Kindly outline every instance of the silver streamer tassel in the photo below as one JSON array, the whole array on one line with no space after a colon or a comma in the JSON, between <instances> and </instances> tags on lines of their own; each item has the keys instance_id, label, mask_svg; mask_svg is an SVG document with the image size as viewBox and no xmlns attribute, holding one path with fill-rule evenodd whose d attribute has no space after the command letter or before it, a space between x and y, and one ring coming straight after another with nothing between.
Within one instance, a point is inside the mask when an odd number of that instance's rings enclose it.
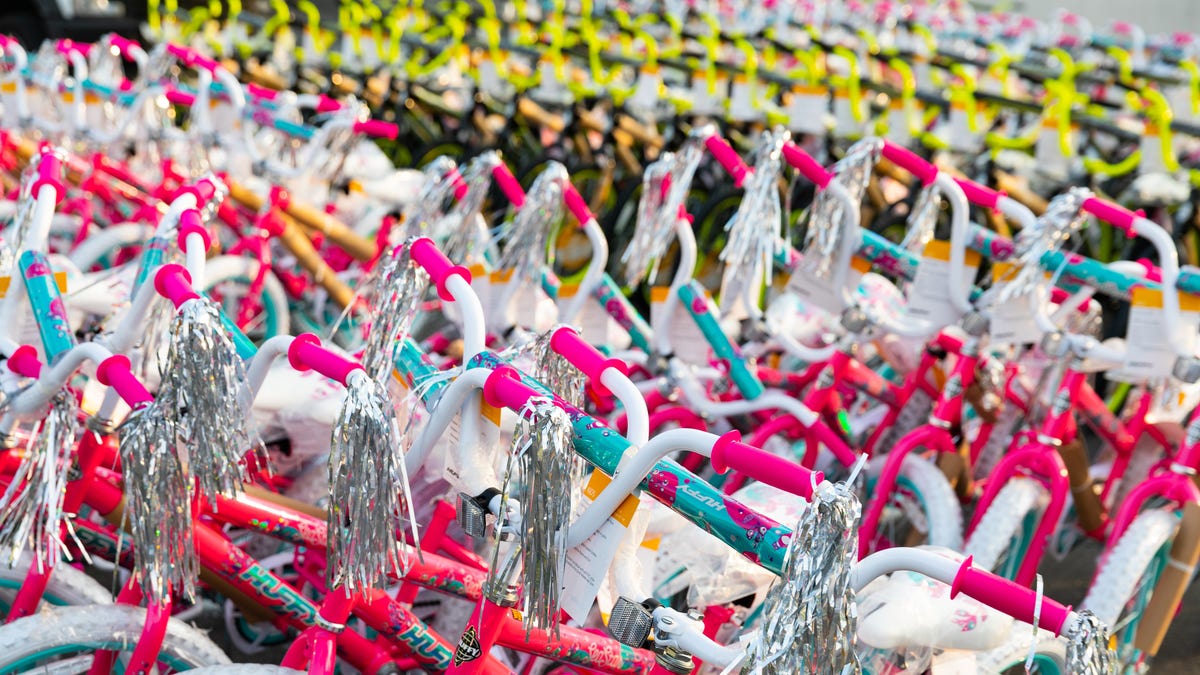
<instances>
[{"instance_id":1,"label":"silver streamer tassel","mask_svg":"<svg viewBox=\"0 0 1200 675\"><path fill-rule=\"evenodd\" d=\"M770 590L764 604L765 623L747 648L744 672L760 675L843 675L862 671L854 649L857 626L855 595L850 583L851 567L857 558L858 523L861 513L860 503L846 483L818 491L792 534L780 578Z\"/></svg>"},{"instance_id":2,"label":"silver streamer tassel","mask_svg":"<svg viewBox=\"0 0 1200 675\"><path fill-rule=\"evenodd\" d=\"M486 236L486 229L474 226L483 206L491 185L493 169L503 163L497 151L488 151L473 159L461 172L463 182L467 187L465 194L457 201L452 210L463 224L450 232L442 248L443 252L449 259L457 261L466 261L485 258L489 251L489 242Z\"/></svg>"},{"instance_id":3,"label":"silver streamer tassel","mask_svg":"<svg viewBox=\"0 0 1200 675\"><path fill-rule=\"evenodd\" d=\"M774 255L781 247L782 207L778 182L782 169L782 148L788 137L788 132L778 129L772 132L764 132L756 153L754 172L745 180L743 197L736 212L725 227L729 238L719 257L726 265L726 275L739 274L751 287L761 283L770 284L772 280Z\"/></svg>"},{"instance_id":4,"label":"silver streamer tassel","mask_svg":"<svg viewBox=\"0 0 1200 675\"><path fill-rule=\"evenodd\" d=\"M1085 610L1079 613L1079 620L1068 633L1067 658L1065 672L1075 675L1114 675L1117 671L1117 657L1110 648L1109 632L1106 626L1092 612Z\"/></svg>"},{"instance_id":5,"label":"silver streamer tassel","mask_svg":"<svg viewBox=\"0 0 1200 675\"><path fill-rule=\"evenodd\" d=\"M842 204L829 190L819 190L809 211L808 222L800 267L815 278L828 279L835 271L833 267L844 235ZM871 171L882 151L882 142L878 139L865 139L854 144L834 167L838 182L844 187L853 200L861 200L865 194Z\"/></svg>"},{"instance_id":6,"label":"silver streamer tassel","mask_svg":"<svg viewBox=\"0 0 1200 675\"><path fill-rule=\"evenodd\" d=\"M532 344L533 367L531 373L535 379L572 406L582 409L584 389L587 378L565 358L551 348L551 337L561 327L557 326L538 337Z\"/></svg>"},{"instance_id":7,"label":"silver streamer tassel","mask_svg":"<svg viewBox=\"0 0 1200 675\"><path fill-rule=\"evenodd\" d=\"M523 410L508 462L503 489L506 503L501 506L501 514L506 513L507 499L516 481L521 484L523 496L520 550L523 564L523 623L526 630L545 629L557 633L560 594L565 567L567 534L571 515L575 456L572 445L573 432L569 415L549 398L532 398ZM493 578L505 572L493 564ZM504 527L502 523L497 525L497 534Z\"/></svg>"},{"instance_id":8,"label":"silver streamer tassel","mask_svg":"<svg viewBox=\"0 0 1200 675\"><path fill-rule=\"evenodd\" d=\"M126 497L125 519L135 554L135 562L144 593L152 602L164 600L175 590L189 598L193 597L193 584L199 569L193 545L191 497L193 486L178 451L175 426L156 402L134 410L119 429L119 450Z\"/></svg>"},{"instance_id":9,"label":"silver streamer tassel","mask_svg":"<svg viewBox=\"0 0 1200 675\"><path fill-rule=\"evenodd\" d=\"M565 167L557 162L550 162L534 181L527 193L525 203L512 219L502 225L496 237L498 242L503 244L503 249L497 265L498 270L514 270L514 280L539 283L543 266L546 261L550 234L563 217L563 187L570 179ZM510 292L515 292L518 286L513 284Z\"/></svg>"},{"instance_id":10,"label":"silver streamer tassel","mask_svg":"<svg viewBox=\"0 0 1200 675\"><path fill-rule=\"evenodd\" d=\"M928 185L921 188L918 194L914 205L907 219L907 230L904 238L900 244L902 248L919 253L923 252L926 245L934 237L940 211L940 201L937 197L937 190L934 185Z\"/></svg>"},{"instance_id":11,"label":"silver streamer tassel","mask_svg":"<svg viewBox=\"0 0 1200 675\"><path fill-rule=\"evenodd\" d=\"M384 268L379 285L375 293L374 317L361 361L371 377L380 382L387 381L392 371L395 351L407 336L415 319L420 300L430 285L427 273L410 258L407 244L380 264Z\"/></svg>"},{"instance_id":12,"label":"silver streamer tassel","mask_svg":"<svg viewBox=\"0 0 1200 675\"><path fill-rule=\"evenodd\" d=\"M621 258L626 284L634 288L648 276L657 276L657 265L673 238L673 231L696 171L705 153L704 139L711 134L711 128L706 127L695 130L677 153L664 153L659 159L647 166L643 174L643 190L639 201L635 231Z\"/></svg>"},{"instance_id":13,"label":"silver streamer tassel","mask_svg":"<svg viewBox=\"0 0 1200 675\"><path fill-rule=\"evenodd\" d=\"M1081 228L1088 216L1082 209L1083 203L1093 194L1085 188L1074 187L1056 197L1049 203L1045 212L1037 218L1035 226L1023 229L1015 238L1015 257L1020 269L1005 286L1001 300L1027 293L1044 280L1040 262L1045 253L1062 248Z\"/></svg>"},{"instance_id":14,"label":"silver streamer tassel","mask_svg":"<svg viewBox=\"0 0 1200 675\"><path fill-rule=\"evenodd\" d=\"M329 463L330 498L328 514L328 582L331 587L343 587L353 592L379 587L389 573L404 574L408 559L404 553L399 535L413 510L411 495L400 443L401 439L393 407L383 387L364 374L350 375L345 397L333 430Z\"/></svg>"},{"instance_id":15,"label":"silver streamer tassel","mask_svg":"<svg viewBox=\"0 0 1200 675\"><path fill-rule=\"evenodd\" d=\"M79 409L74 396L67 392L61 392L52 399L48 413L40 422L11 482L0 499L0 546L11 551L10 565L15 565L23 550L30 549L40 570L53 564L53 560L65 549L60 534L63 522L62 503L77 430Z\"/></svg>"},{"instance_id":16,"label":"silver streamer tassel","mask_svg":"<svg viewBox=\"0 0 1200 675\"><path fill-rule=\"evenodd\" d=\"M245 467L243 456L257 442L256 435L247 427L248 391L244 367L233 343L221 322L219 311L212 301L202 298L187 302L177 312L170 329L171 340L159 390L158 401L170 422L175 426L181 445L189 450L183 458L185 472L198 480L203 495L231 495L240 490Z\"/></svg>"}]
</instances>

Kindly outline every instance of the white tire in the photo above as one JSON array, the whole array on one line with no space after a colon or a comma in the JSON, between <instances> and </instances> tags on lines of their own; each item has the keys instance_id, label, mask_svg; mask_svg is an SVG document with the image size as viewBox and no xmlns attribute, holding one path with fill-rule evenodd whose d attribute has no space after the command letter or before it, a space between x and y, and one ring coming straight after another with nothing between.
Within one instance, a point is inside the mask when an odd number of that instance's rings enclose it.
<instances>
[{"instance_id":1,"label":"white tire","mask_svg":"<svg viewBox=\"0 0 1200 675\"><path fill-rule=\"evenodd\" d=\"M243 283L247 284L257 276L260 264L257 260L241 256L221 255L208 260L205 267L205 290L211 290L222 282ZM269 310L273 312L277 322L272 335L287 335L290 331L290 315L287 295L280 281L269 269L264 278L262 293L262 299L264 306L270 305Z\"/></svg>"},{"instance_id":2,"label":"white tire","mask_svg":"<svg viewBox=\"0 0 1200 675\"><path fill-rule=\"evenodd\" d=\"M1168 511L1154 509L1143 512L1136 517L1115 545L1099 563L1098 572L1081 607L1092 611L1106 626L1114 626L1137 589L1138 584L1162 547L1171 540L1179 526L1179 517Z\"/></svg>"},{"instance_id":3,"label":"white tire","mask_svg":"<svg viewBox=\"0 0 1200 675\"><path fill-rule=\"evenodd\" d=\"M100 229L85 239L66 256L81 270L88 271L105 256L110 255L123 248L144 244L154 233L155 227L137 223L122 223Z\"/></svg>"},{"instance_id":4,"label":"white tire","mask_svg":"<svg viewBox=\"0 0 1200 675\"><path fill-rule=\"evenodd\" d=\"M0 672L8 674L43 672L84 673L90 667L95 651L106 649L132 651L139 639L146 619L146 610L141 607L115 606L64 607L52 609L24 618L0 628ZM229 658L204 633L176 619L170 619L160 655L160 661L175 670L186 670L204 666L216 666L230 663ZM52 662L51 668L43 669L37 665Z\"/></svg>"},{"instance_id":5,"label":"white tire","mask_svg":"<svg viewBox=\"0 0 1200 675\"><path fill-rule=\"evenodd\" d=\"M980 675L1025 675L1024 664L1028 656L1030 643L1032 638L1032 625L1019 622L1012 625L1008 641L998 648L977 654L976 663L976 672ZM1056 638L1050 631L1039 630L1035 659L1043 666L1042 673L1053 673L1053 675L1066 675L1067 644L1065 638Z\"/></svg>"},{"instance_id":6,"label":"white tire","mask_svg":"<svg viewBox=\"0 0 1200 675\"><path fill-rule=\"evenodd\" d=\"M55 567L43 597L42 607L72 605L107 605L112 603L112 596L110 592L90 576L65 562L60 562ZM0 551L0 602L7 610L25 579L32 563L32 556L27 552L22 554L15 566L10 567L7 563L8 551Z\"/></svg>"},{"instance_id":7,"label":"white tire","mask_svg":"<svg viewBox=\"0 0 1200 675\"><path fill-rule=\"evenodd\" d=\"M1017 477L1005 484L982 517L979 524L967 539L963 552L974 557L974 567L994 572L1002 555L1020 533L1026 516L1039 506L1044 491L1039 484L1030 479Z\"/></svg>"},{"instance_id":8,"label":"white tire","mask_svg":"<svg viewBox=\"0 0 1200 675\"><path fill-rule=\"evenodd\" d=\"M925 520L926 544L958 551L962 548L963 519L961 507L953 489L940 469L934 464L919 456L910 454L902 461L899 478L910 484L917 494L920 504L911 506L919 507ZM886 456L875 456L871 461L867 471L876 478L882 470Z\"/></svg>"}]
</instances>

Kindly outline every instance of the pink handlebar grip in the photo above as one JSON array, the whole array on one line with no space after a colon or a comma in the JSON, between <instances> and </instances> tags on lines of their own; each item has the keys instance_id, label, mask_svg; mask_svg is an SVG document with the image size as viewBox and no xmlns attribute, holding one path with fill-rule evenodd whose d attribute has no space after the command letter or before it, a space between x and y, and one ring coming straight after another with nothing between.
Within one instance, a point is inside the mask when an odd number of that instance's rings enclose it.
<instances>
[{"instance_id":1,"label":"pink handlebar grip","mask_svg":"<svg viewBox=\"0 0 1200 675\"><path fill-rule=\"evenodd\" d=\"M565 182L563 186L563 200L566 207L576 219L581 227L595 218L586 202L572 183Z\"/></svg>"},{"instance_id":2,"label":"pink handlebar grip","mask_svg":"<svg viewBox=\"0 0 1200 675\"><path fill-rule=\"evenodd\" d=\"M603 384L601 380L603 374L607 369L612 368L623 374L628 375L628 366L619 359L607 358L593 346L589 344L572 328L564 326L559 328L551 335L550 347L587 376L596 392L603 396L610 396L611 392Z\"/></svg>"},{"instance_id":3,"label":"pink handlebar grip","mask_svg":"<svg viewBox=\"0 0 1200 675\"><path fill-rule=\"evenodd\" d=\"M356 370L365 370L362 364L354 360L337 354L322 346L319 337L309 332L295 337L287 351L288 361L292 368L298 371L313 370L346 386L350 374Z\"/></svg>"},{"instance_id":4,"label":"pink handlebar grip","mask_svg":"<svg viewBox=\"0 0 1200 675\"><path fill-rule=\"evenodd\" d=\"M1053 632L1056 636L1061 634L1072 608L1042 596L1040 612L1037 607L1037 594L1029 588L984 570L973 568L973 558L968 557L962 564L951 586L951 599L962 593L1020 621L1032 623L1037 611L1039 627Z\"/></svg>"},{"instance_id":5,"label":"pink handlebar grip","mask_svg":"<svg viewBox=\"0 0 1200 675\"><path fill-rule=\"evenodd\" d=\"M55 45L58 52L65 56L69 56L73 53L77 53L86 58L90 50L90 46L85 44L79 43L69 39L59 39Z\"/></svg>"},{"instance_id":6,"label":"pink handlebar grip","mask_svg":"<svg viewBox=\"0 0 1200 675\"><path fill-rule=\"evenodd\" d=\"M455 297L447 288L446 283L449 277L457 275L461 277L469 284L472 278L469 270L462 266L453 265L449 259L439 250L432 240L426 237L422 237L417 239L410 244L410 254L413 260L426 270L437 287L439 296L443 301L450 302L454 301Z\"/></svg>"},{"instance_id":7,"label":"pink handlebar grip","mask_svg":"<svg viewBox=\"0 0 1200 675\"><path fill-rule=\"evenodd\" d=\"M968 179L962 178L954 178L955 181L963 191L969 202L976 205L993 210L997 210L999 201L1002 197L1007 196L1003 192L995 190Z\"/></svg>"},{"instance_id":8,"label":"pink handlebar grip","mask_svg":"<svg viewBox=\"0 0 1200 675\"><path fill-rule=\"evenodd\" d=\"M246 88L247 92L251 97L263 100L274 101L278 96L280 91L253 83L247 83Z\"/></svg>"},{"instance_id":9,"label":"pink handlebar grip","mask_svg":"<svg viewBox=\"0 0 1200 675\"><path fill-rule=\"evenodd\" d=\"M540 395L537 391L520 381L520 374L513 368L506 365L496 369L486 378L483 390L484 401L489 405L496 408L506 407L513 410L519 410L524 407L529 400Z\"/></svg>"},{"instance_id":10,"label":"pink handlebar grip","mask_svg":"<svg viewBox=\"0 0 1200 675\"><path fill-rule=\"evenodd\" d=\"M825 189L833 178L833 174L829 172L816 160L794 143L789 141L783 145L782 153L786 161L820 189Z\"/></svg>"},{"instance_id":11,"label":"pink handlebar grip","mask_svg":"<svg viewBox=\"0 0 1200 675\"><path fill-rule=\"evenodd\" d=\"M740 432L732 431L721 436L713 445L711 455L712 466L719 473L724 473L731 468L754 479L809 500L812 496L814 487L824 480L823 472L814 472L796 463L763 450L740 442Z\"/></svg>"},{"instance_id":12,"label":"pink handlebar grip","mask_svg":"<svg viewBox=\"0 0 1200 675\"><path fill-rule=\"evenodd\" d=\"M43 365L38 357L36 348L31 345L20 345L7 360L7 366L10 371L22 377L33 378L39 377Z\"/></svg>"},{"instance_id":13,"label":"pink handlebar grip","mask_svg":"<svg viewBox=\"0 0 1200 675\"><path fill-rule=\"evenodd\" d=\"M1162 283L1161 269L1154 262L1147 258L1142 258L1136 261L1136 262L1144 268L1146 272L1145 279L1158 283Z\"/></svg>"},{"instance_id":14,"label":"pink handlebar grip","mask_svg":"<svg viewBox=\"0 0 1200 675\"><path fill-rule=\"evenodd\" d=\"M165 92L165 96L170 103L187 107L193 106L195 102L195 96L189 93L180 91L173 88L168 88Z\"/></svg>"},{"instance_id":15,"label":"pink handlebar grip","mask_svg":"<svg viewBox=\"0 0 1200 675\"><path fill-rule=\"evenodd\" d=\"M316 107L316 112L321 113L327 113L336 111L341 109L342 105L336 100L323 94L319 94Z\"/></svg>"},{"instance_id":16,"label":"pink handlebar grip","mask_svg":"<svg viewBox=\"0 0 1200 675\"><path fill-rule=\"evenodd\" d=\"M186 253L188 249L187 239L190 235L197 234L201 236L203 241L203 250L206 251L211 247L212 241L211 235L203 223L200 213L195 209L187 209L181 213L179 218L177 242L179 248Z\"/></svg>"},{"instance_id":17,"label":"pink handlebar grip","mask_svg":"<svg viewBox=\"0 0 1200 675\"><path fill-rule=\"evenodd\" d=\"M121 55L129 55L134 48L140 48L140 46L136 41L129 39L117 34L111 34L109 37L109 44L116 48Z\"/></svg>"},{"instance_id":18,"label":"pink handlebar grip","mask_svg":"<svg viewBox=\"0 0 1200 675\"><path fill-rule=\"evenodd\" d=\"M1082 208L1085 212L1089 213L1121 230L1131 237L1136 235L1134 224L1139 214L1113 203L1093 197L1084 201Z\"/></svg>"},{"instance_id":19,"label":"pink handlebar grip","mask_svg":"<svg viewBox=\"0 0 1200 675\"><path fill-rule=\"evenodd\" d=\"M886 141L882 153L884 158L906 170L919 180L924 185L929 185L935 180L938 173L937 167L923 159L913 152L907 149Z\"/></svg>"},{"instance_id":20,"label":"pink handlebar grip","mask_svg":"<svg viewBox=\"0 0 1200 675\"><path fill-rule=\"evenodd\" d=\"M745 179L751 171L742 159L726 140L715 134L705 139L705 144L708 150L733 178L736 186L741 187Z\"/></svg>"},{"instance_id":21,"label":"pink handlebar grip","mask_svg":"<svg viewBox=\"0 0 1200 675\"><path fill-rule=\"evenodd\" d=\"M63 173L63 162L56 154L50 151L43 151L37 170L37 177L34 181L31 191L35 199L43 187L52 187L56 193L56 202L61 203L66 193L66 187L62 179Z\"/></svg>"},{"instance_id":22,"label":"pink handlebar grip","mask_svg":"<svg viewBox=\"0 0 1200 675\"><path fill-rule=\"evenodd\" d=\"M494 167L492 171L493 180L515 208L519 209L525 204L526 194L519 182L505 163L502 162Z\"/></svg>"},{"instance_id":23,"label":"pink handlebar grip","mask_svg":"<svg viewBox=\"0 0 1200 675\"><path fill-rule=\"evenodd\" d=\"M197 207L203 207L209 202L215 198L217 193L217 186L208 178L197 181L194 185L187 185L179 189L172 199L177 199L180 195L189 194L194 196L197 202Z\"/></svg>"},{"instance_id":24,"label":"pink handlebar grip","mask_svg":"<svg viewBox=\"0 0 1200 675\"><path fill-rule=\"evenodd\" d=\"M184 266L177 264L168 264L159 269L155 277L154 284L155 289L158 293L172 302L177 310L186 302L200 298L199 294L192 288L190 275Z\"/></svg>"},{"instance_id":25,"label":"pink handlebar grip","mask_svg":"<svg viewBox=\"0 0 1200 675\"><path fill-rule=\"evenodd\" d=\"M358 133L377 138L385 138L389 140L394 140L398 137L399 131L398 125L381 120L367 120L354 123L353 130Z\"/></svg>"},{"instance_id":26,"label":"pink handlebar grip","mask_svg":"<svg viewBox=\"0 0 1200 675\"><path fill-rule=\"evenodd\" d=\"M462 201L469 191L469 187L457 167L453 167L446 173L446 178L450 180L453 186L455 199L458 201Z\"/></svg>"},{"instance_id":27,"label":"pink handlebar grip","mask_svg":"<svg viewBox=\"0 0 1200 675\"><path fill-rule=\"evenodd\" d=\"M131 371L130 366L130 361L125 355L114 355L99 363L96 372L97 379L102 385L111 386L126 403L134 408L153 402L153 397Z\"/></svg>"}]
</instances>

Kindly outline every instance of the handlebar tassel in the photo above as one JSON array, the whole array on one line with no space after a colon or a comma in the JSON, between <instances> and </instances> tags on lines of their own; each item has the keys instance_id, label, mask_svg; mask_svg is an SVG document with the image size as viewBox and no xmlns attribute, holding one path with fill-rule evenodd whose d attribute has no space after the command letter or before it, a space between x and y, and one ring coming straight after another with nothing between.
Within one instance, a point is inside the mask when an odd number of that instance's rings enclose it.
<instances>
[{"instance_id":1,"label":"handlebar tassel","mask_svg":"<svg viewBox=\"0 0 1200 675\"><path fill-rule=\"evenodd\" d=\"M39 423L12 480L0 500L0 547L10 549L9 565L15 565L24 550L30 550L39 572L52 565L66 549L61 536L64 530L70 532L70 525L61 510L70 462L78 428L78 407L75 397L65 390L52 398L48 414Z\"/></svg>"},{"instance_id":2,"label":"handlebar tassel","mask_svg":"<svg viewBox=\"0 0 1200 675\"><path fill-rule=\"evenodd\" d=\"M135 556L135 567L145 594L150 602L161 602L177 591L189 598L194 597L193 583L199 571L193 545L192 512L193 482L188 475L177 441L176 428L157 402L133 411L119 429L119 453L127 502L125 516Z\"/></svg>"},{"instance_id":3,"label":"handlebar tassel","mask_svg":"<svg viewBox=\"0 0 1200 675\"><path fill-rule=\"evenodd\" d=\"M407 336L415 318L419 303L429 284L429 278L426 272L410 258L407 246L403 246L392 255L385 257L378 266L379 274L371 293L375 304L372 323L370 327L361 361L371 377L377 381L388 381L394 366L395 351Z\"/></svg>"},{"instance_id":4,"label":"handlebar tassel","mask_svg":"<svg viewBox=\"0 0 1200 675\"><path fill-rule=\"evenodd\" d=\"M158 398L169 421L175 426L179 439L190 451L185 459L185 471L197 480L202 495L232 495L240 491L245 467L243 456L249 449L261 447L249 416L250 398L244 367L231 338L222 324L217 306L209 299L202 298L184 303L171 322L168 353Z\"/></svg>"},{"instance_id":5,"label":"handlebar tassel","mask_svg":"<svg viewBox=\"0 0 1200 675\"><path fill-rule=\"evenodd\" d=\"M1080 619L1068 633L1067 659L1065 671L1076 675L1114 675L1117 671L1117 658L1110 646L1109 632L1106 626L1089 609L1079 613Z\"/></svg>"},{"instance_id":6,"label":"handlebar tassel","mask_svg":"<svg viewBox=\"0 0 1200 675\"><path fill-rule=\"evenodd\" d=\"M861 668L854 649L857 627L856 600L850 581L852 567L857 558L858 524L861 514L861 504L845 483L817 492L795 528L786 553L781 577L769 591L764 606L765 624L747 647L745 672L761 675L785 675L802 672L812 675L842 675L861 673Z\"/></svg>"},{"instance_id":7,"label":"handlebar tassel","mask_svg":"<svg viewBox=\"0 0 1200 675\"><path fill-rule=\"evenodd\" d=\"M327 581L331 587L342 587L352 593L381 587L390 573L402 576L407 571L409 558L399 536L414 510L400 443L400 435L393 406L383 388L369 377L358 375L350 378L344 400L333 430L329 462L330 497L328 515L328 558Z\"/></svg>"}]
</instances>

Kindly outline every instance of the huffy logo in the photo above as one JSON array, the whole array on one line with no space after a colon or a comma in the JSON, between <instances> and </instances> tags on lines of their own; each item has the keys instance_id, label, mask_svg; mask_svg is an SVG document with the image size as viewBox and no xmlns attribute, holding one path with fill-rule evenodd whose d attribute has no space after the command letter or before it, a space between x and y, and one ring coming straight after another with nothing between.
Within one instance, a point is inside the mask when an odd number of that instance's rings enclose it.
<instances>
[{"instance_id":1,"label":"huffy logo","mask_svg":"<svg viewBox=\"0 0 1200 675\"><path fill-rule=\"evenodd\" d=\"M461 637L459 643L455 652L453 661L455 666L460 666L464 663L478 659L482 654L482 650L478 641L475 627L468 626Z\"/></svg>"}]
</instances>

